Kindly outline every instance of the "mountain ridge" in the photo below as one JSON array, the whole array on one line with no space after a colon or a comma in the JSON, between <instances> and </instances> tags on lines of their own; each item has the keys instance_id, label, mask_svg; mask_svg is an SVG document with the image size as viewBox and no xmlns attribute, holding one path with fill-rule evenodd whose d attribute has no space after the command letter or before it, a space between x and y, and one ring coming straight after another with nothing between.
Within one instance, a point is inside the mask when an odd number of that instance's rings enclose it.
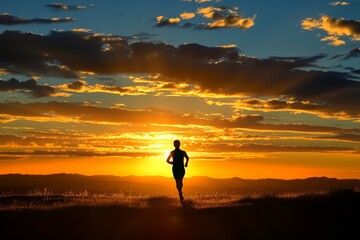
<instances>
[{"instance_id":1,"label":"mountain ridge","mask_svg":"<svg viewBox=\"0 0 360 240\"><path fill-rule=\"evenodd\" d=\"M149 194L172 194L176 192L174 180L170 177L160 176L125 176L103 175L86 176L79 174L58 173L58 174L41 175L23 174L8 174L0 175L0 192L7 192L22 193L40 189L48 189L55 192L78 191L105 192L135 192ZM348 188L360 188L360 179L341 179L322 177L313 177L302 179L293 179L289 180L277 179L248 179L236 178L220 179L203 176L184 178L184 192L191 193L211 192L244 193L264 193L266 194L284 192L295 192L324 191Z\"/></svg>"}]
</instances>

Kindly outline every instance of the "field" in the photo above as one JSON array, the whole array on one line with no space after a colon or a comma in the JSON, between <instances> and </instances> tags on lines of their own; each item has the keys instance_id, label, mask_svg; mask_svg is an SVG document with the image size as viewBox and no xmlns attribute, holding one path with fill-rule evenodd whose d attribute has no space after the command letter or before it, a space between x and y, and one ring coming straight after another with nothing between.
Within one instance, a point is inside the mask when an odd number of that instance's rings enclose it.
<instances>
[{"instance_id":1,"label":"field","mask_svg":"<svg viewBox=\"0 0 360 240\"><path fill-rule=\"evenodd\" d=\"M270 194L210 193L198 193L187 195L184 204L180 204L175 195L152 195L116 192L105 192L99 193L83 191L71 191L58 193L45 189L39 189L24 193L3 192L0 198L0 217L1 239L359 239L358 227L359 223L358 217L360 213L360 193L355 189L345 189L333 191L301 192L294 192Z\"/></svg>"}]
</instances>

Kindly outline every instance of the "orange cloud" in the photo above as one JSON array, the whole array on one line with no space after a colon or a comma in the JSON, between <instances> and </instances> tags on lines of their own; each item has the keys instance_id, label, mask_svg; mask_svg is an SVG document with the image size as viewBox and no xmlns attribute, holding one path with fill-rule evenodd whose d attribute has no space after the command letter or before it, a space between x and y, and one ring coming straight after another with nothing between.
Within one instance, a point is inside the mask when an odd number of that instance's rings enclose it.
<instances>
[{"instance_id":1,"label":"orange cloud","mask_svg":"<svg viewBox=\"0 0 360 240\"><path fill-rule=\"evenodd\" d=\"M346 6L350 5L350 3L343 1L338 1L334 2L331 2L330 5L335 6Z\"/></svg>"},{"instance_id":2,"label":"orange cloud","mask_svg":"<svg viewBox=\"0 0 360 240\"><path fill-rule=\"evenodd\" d=\"M359 133L360 129L348 129L335 127L321 126L302 124L276 124L262 123L266 119L260 115L240 115L233 119L225 119L216 117L203 117L190 114L182 115L171 112L158 109L142 110L137 111L114 108L108 108L93 106L87 104L77 103L63 103L59 102L37 103L30 103L26 104L15 102L0 103L2 111L0 117L5 117L17 119L26 119L36 121L56 121L105 123L121 123L144 124L163 124L168 125L191 126L191 125L206 126L217 128L242 129L247 129L257 131L273 131L296 132L334 133Z\"/></svg>"},{"instance_id":3,"label":"orange cloud","mask_svg":"<svg viewBox=\"0 0 360 240\"><path fill-rule=\"evenodd\" d=\"M156 27L172 26L176 25L180 22L180 18L168 18L164 16L157 16L156 18L157 22Z\"/></svg>"},{"instance_id":4,"label":"orange cloud","mask_svg":"<svg viewBox=\"0 0 360 240\"><path fill-rule=\"evenodd\" d=\"M217 20L207 25L210 28L216 28L233 27L237 27L243 29L248 29L254 26L254 21L255 17L251 18L241 18L237 16L229 16L224 19L218 20Z\"/></svg>"},{"instance_id":5,"label":"orange cloud","mask_svg":"<svg viewBox=\"0 0 360 240\"><path fill-rule=\"evenodd\" d=\"M206 24L205 27L210 29L217 28L233 28L248 29L254 26L254 21L256 17L256 16L245 18L241 16L236 12L237 8L217 7L211 6L210 6L203 8L199 8L196 12L204 17L212 20L212 22Z\"/></svg>"},{"instance_id":6,"label":"orange cloud","mask_svg":"<svg viewBox=\"0 0 360 240\"><path fill-rule=\"evenodd\" d=\"M189 20L195 17L196 14L201 16L211 22L203 23L199 23L187 22L181 25L179 23L181 18L167 18L163 16L159 16L156 18L157 22L156 27L175 26L179 28L190 28L196 30L209 30L223 28L231 28L248 29L254 26L255 15L252 17L243 17L237 12L238 8L236 7L227 7L223 6L219 7L212 6L208 6L203 8L198 8L195 13L189 12L185 12L179 15L184 20Z\"/></svg>"},{"instance_id":7,"label":"orange cloud","mask_svg":"<svg viewBox=\"0 0 360 240\"><path fill-rule=\"evenodd\" d=\"M319 18L307 18L301 22L302 28L305 30L321 29L327 32L329 36L322 39L322 41L330 41L330 45L337 46L345 44L345 41L339 39L338 37L345 36L350 37L354 41L360 41L360 21L356 20L347 20L343 18L336 19L336 18L324 15Z\"/></svg>"},{"instance_id":8,"label":"orange cloud","mask_svg":"<svg viewBox=\"0 0 360 240\"><path fill-rule=\"evenodd\" d=\"M195 13L187 12L183 12L185 13L181 13L180 16L181 18L187 20L191 19L195 17Z\"/></svg>"},{"instance_id":9,"label":"orange cloud","mask_svg":"<svg viewBox=\"0 0 360 240\"><path fill-rule=\"evenodd\" d=\"M94 4L91 4L87 6L81 5L68 5L60 3L54 3L52 4L48 4L47 7L50 8L57 10L76 10L85 9L90 7L94 7Z\"/></svg>"},{"instance_id":10,"label":"orange cloud","mask_svg":"<svg viewBox=\"0 0 360 240\"><path fill-rule=\"evenodd\" d=\"M190 147L197 149L203 149L207 152L249 152L253 153L280 152L338 152L353 153L357 154L356 149L349 147L332 147L310 146L300 146L284 145L262 144L251 143L239 144L227 144L215 143L217 144L211 143L206 143L202 144L195 144Z\"/></svg>"},{"instance_id":11,"label":"orange cloud","mask_svg":"<svg viewBox=\"0 0 360 240\"><path fill-rule=\"evenodd\" d=\"M335 36L328 36L323 38L322 37L321 41L330 41L329 45L336 46L338 46L346 44L347 43L343 40L339 39L339 37Z\"/></svg>"},{"instance_id":12,"label":"orange cloud","mask_svg":"<svg viewBox=\"0 0 360 240\"><path fill-rule=\"evenodd\" d=\"M84 92L88 93L99 92L115 94L124 95L144 95L147 93L154 92L156 91L164 85L159 86L154 82L151 84L143 86L122 86L124 87L116 86L111 86L100 84L96 84L92 86L88 85L85 81L81 80L77 80L77 81L64 84L53 87L55 89L61 90L69 92ZM0 83L0 91L1 89L1 81Z\"/></svg>"},{"instance_id":13,"label":"orange cloud","mask_svg":"<svg viewBox=\"0 0 360 240\"><path fill-rule=\"evenodd\" d=\"M191 1L198 3L204 3L214 1L212 0L183 0L181 1L188 2L193 2ZM215 0L216 2L220 2L222 0Z\"/></svg>"}]
</instances>

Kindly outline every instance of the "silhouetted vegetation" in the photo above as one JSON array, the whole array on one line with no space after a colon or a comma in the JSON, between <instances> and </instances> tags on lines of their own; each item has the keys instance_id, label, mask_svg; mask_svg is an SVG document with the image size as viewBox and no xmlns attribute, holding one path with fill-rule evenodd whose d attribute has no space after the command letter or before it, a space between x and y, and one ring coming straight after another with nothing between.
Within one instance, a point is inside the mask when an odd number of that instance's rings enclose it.
<instances>
[{"instance_id":1,"label":"silhouetted vegetation","mask_svg":"<svg viewBox=\"0 0 360 240\"><path fill-rule=\"evenodd\" d=\"M358 232L358 218L360 211L360 193L352 189L345 189L324 193L256 194L252 195L244 194L196 194L188 196L184 204L180 204L176 196L162 196L110 193L67 192L62 195L55 195L47 189L20 195L3 194L0 198L0 222L2 239L356 239Z\"/></svg>"}]
</instances>

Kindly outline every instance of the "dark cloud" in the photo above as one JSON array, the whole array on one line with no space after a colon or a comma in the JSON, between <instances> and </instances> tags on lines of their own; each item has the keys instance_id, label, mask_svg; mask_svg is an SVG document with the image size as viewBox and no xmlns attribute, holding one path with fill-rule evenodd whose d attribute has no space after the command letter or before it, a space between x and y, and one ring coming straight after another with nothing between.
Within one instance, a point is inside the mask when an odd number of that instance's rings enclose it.
<instances>
[{"instance_id":1,"label":"dark cloud","mask_svg":"<svg viewBox=\"0 0 360 240\"><path fill-rule=\"evenodd\" d=\"M190 44L183 44L178 47L179 53L190 58L196 59L200 59L218 61L227 60L234 61L239 60L239 51L237 47L209 47L194 43Z\"/></svg>"},{"instance_id":2,"label":"dark cloud","mask_svg":"<svg viewBox=\"0 0 360 240\"><path fill-rule=\"evenodd\" d=\"M360 55L360 47L356 47L358 48L355 48L351 50L350 51L350 52L345 55L345 59L354 58L359 57Z\"/></svg>"},{"instance_id":3,"label":"dark cloud","mask_svg":"<svg viewBox=\"0 0 360 240\"><path fill-rule=\"evenodd\" d=\"M323 55L307 57L290 57L284 58L274 57L266 59L260 59L241 56L236 48L208 47L195 44L183 44L177 47L166 43L140 42L129 42L120 37L114 36L106 36L85 32L57 32L53 31L48 35L42 35L9 31L5 31L0 36L0 66L7 71L11 71L15 67L26 72L48 73L49 66L55 66L58 71L52 70L59 75L65 71L76 75L80 72L89 72L101 74L113 74L124 73L133 74L144 73L156 75L161 74L166 81L176 84L183 83L195 85L204 93L210 93L232 95L240 94L270 96L285 96L298 101L306 101L312 104L327 105L331 115L341 114L342 116L359 117L360 111L354 102L360 102L360 82L352 80L353 76L346 73L315 70L306 70L306 67L314 67L317 60L322 59Z\"/></svg>"},{"instance_id":4,"label":"dark cloud","mask_svg":"<svg viewBox=\"0 0 360 240\"><path fill-rule=\"evenodd\" d=\"M343 133L339 133L341 134L337 134L330 136L321 136L317 138L320 139L324 139L339 140L353 142L360 142L360 134L355 134Z\"/></svg>"},{"instance_id":5,"label":"dark cloud","mask_svg":"<svg viewBox=\"0 0 360 240\"><path fill-rule=\"evenodd\" d=\"M28 76L26 77L41 76L65 78L67 78L74 79L79 78L78 72L72 71L65 67L60 65L54 65L53 66L51 62L38 62L28 63L29 58L25 63L18 62L20 63L16 65L1 64L3 63L0 60L0 67L5 67L7 73L23 75ZM15 62L17 62L17 60L21 61L22 59L16 59Z\"/></svg>"},{"instance_id":6,"label":"dark cloud","mask_svg":"<svg viewBox=\"0 0 360 240\"><path fill-rule=\"evenodd\" d=\"M347 60L345 59L356 58L360 56L360 47L357 47L352 49L349 51L350 52L337 54L335 56L330 59L332 59L341 58Z\"/></svg>"},{"instance_id":7,"label":"dark cloud","mask_svg":"<svg viewBox=\"0 0 360 240\"><path fill-rule=\"evenodd\" d=\"M360 74L360 69L354 69L351 71L355 74Z\"/></svg>"},{"instance_id":8,"label":"dark cloud","mask_svg":"<svg viewBox=\"0 0 360 240\"><path fill-rule=\"evenodd\" d=\"M24 81L20 81L14 78L12 78L8 80L0 80L0 91L6 92L10 92L17 91L19 90L32 95L32 96L36 98L43 97L47 97L55 94L55 90L52 86L46 85L38 85L36 81L37 80L31 79Z\"/></svg>"},{"instance_id":9,"label":"dark cloud","mask_svg":"<svg viewBox=\"0 0 360 240\"><path fill-rule=\"evenodd\" d=\"M18 161L24 159L24 157L22 156L18 156L20 157L16 156L10 156L6 155L4 156L0 156L0 161Z\"/></svg>"},{"instance_id":10,"label":"dark cloud","mask_svg":"<svg viewBox=\"0 0 360 240\"><path fill-rule=\"evenodd\" d=\"M130 40L143 41L148 40L153 37L157 35L158 34L154 34L145 32L140 32L140 33L132 35L128 37L123 37L126 39Z\"/></svg>"},{"instance_id":11,"label":"dark cloud","mask_svg":"<svg viewBox=\"0 0 360 240\"><path fill-rule=\"evenodd\" d=\"M66 22L75 21L75 19L69 17L65 18L57 18L45 19L41 18L27 19L22 18L10 15L11 14L4 13L0 15L0 25L9 25L28 24L36 23L43 24L58 23L62 23Z\"/></svg>"},{"instance_id":12,"label":"dark cloud","mask_svg":"<svg viewBox=\"0 0 360 240\"><path fill-rule=\"evenodd\" d=\"M15 31L4 31L0 36L0 67L5 68L8 73L19 74L23 74L27 76L39 75L44 76L71 78L78 78L78 73L59 63L59 59L50 56L50 48L52 53L62 51L61 47L64 45L68 45L69 49L66 50L71 52L71 38L67 41L65 36L63 39L59 38L54 41L47 37L43 38L43 36L31 33L23 33ZM62 44L62 40L67 42Z\"/></svg>"},{"instance_id":13,"label":"dark cloud","mask_svg":"<svg viewBox=\"0 0 360 240\"><path fill-rule=\"evenodd\" d=\"M274 99L265 100L255 99L249 99L243 101L241 106L245 108L254 110L273 111L278 111L291 110L301 112L315 113L316 112L321 115L322 114L327 115L327 116L336 114L341 112L341 109L336 109L336 107L332 105L325 103L319 103L304 101L299 101L288 99L290 100ZM338 117L342 117L339 114Z\"/></svg>"},{"instance_id":14,"label":"dark cloud","mask_svg":"<svg viewBox=\"0 0 360 240\"><path fill-rule=\"evenodd\" d=\"M49 9L50 8L57 10L76 10L85 9L91 7L95 7L93 6L95 5L91 4L87 6L81 5L68 5L60 3L55 3L46 5Z\"/></svg>"},{"instance_id":15,"label":"dark cloud","mask_svg":"<svg viewBox=\"0 0 360 240\"><path fill-rule=\"evenodd\" d=\"M78 81L69 83L66 85L67 89L76 90L80 90L86 86L86 82L82 80L76 80Z\"/></svg>"}]
</instances>

